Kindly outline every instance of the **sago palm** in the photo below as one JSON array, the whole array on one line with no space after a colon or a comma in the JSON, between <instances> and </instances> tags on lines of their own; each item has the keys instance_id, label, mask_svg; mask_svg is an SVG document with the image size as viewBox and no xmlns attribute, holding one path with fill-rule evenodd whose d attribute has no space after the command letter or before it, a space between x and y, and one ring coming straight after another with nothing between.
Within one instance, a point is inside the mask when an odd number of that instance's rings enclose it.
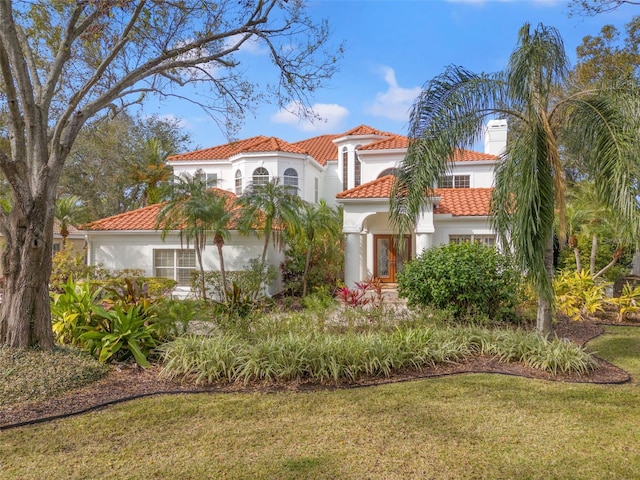
<instances>
[{"instance_id":1,"label":"sago palm","mask_svg":"<svg viewBox=\"0 0 640 480\"><path fill-rule=\"evenodd\" d=\"M410 143L405 159L398 168L391 201L391 216L399 231L407 231L420 211L425 208L438 180L448 172L456 148L471 148L482 139L485 121L492 118L507 118L511 129L506 149L497 168L492 203L492 219L504 247L509 249L538 292L537 328L544 333L551 332L553 297L552 291L554 218L556 209L560 217L560 229L564 228L565 195L566 187L561 154L564 140L568 138L581 147L586 169L597 188L598 197L626 222L637 226L637 203L635 198L638 158L634 151L639 117L637 113L638 97L632 85L584 90L575 89L568 81L568 62L560 35L555 29L541 25L532 31L528 23L519 30L517 47L511 55L506 70L493 74L474 74L460 67L449 67L444 73L427 83L413 106L409 130Z\"/></svg>"},{"instance_id":2,"label":"sago palm","mask_svg":"<svg viewBox=\"0 0 640 480\"><path fill-rule=\"evenodd\" d=\"M69 234L69 226L77 227L84 219L85 209L79 197L74 195L59 196L55 203L54 218L58 221L63 247L66 245L66 241Z\"/></svg>"}]
</instances>

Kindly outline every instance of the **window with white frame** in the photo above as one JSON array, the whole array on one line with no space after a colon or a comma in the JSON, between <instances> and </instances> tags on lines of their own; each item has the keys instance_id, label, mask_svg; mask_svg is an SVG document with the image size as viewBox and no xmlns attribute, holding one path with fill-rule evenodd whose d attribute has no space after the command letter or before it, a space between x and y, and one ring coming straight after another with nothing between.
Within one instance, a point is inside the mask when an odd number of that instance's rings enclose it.
<instances>
[{"instance_id":1,"label":"window with white frame","mask_svg":"<svg viewBox=\"0 0 640 480\"><path fill-rule=\"evenodd\" d=\"M471 242L478 243L487 246L493 247L496 243L496 236L489 234L487 235L449 235L449 242L458 244L462 243Z\"/></svg>"},{"instance_id":2,"label":"window with white frame","mask_svg":"<svg viewBox=\"0 0 640 480\"><path fill-rule=\"evenodd\" d=\"M217 186L218 180L217 173L207 173L206 176L206 184L208 188L212 188Z\"/></svg>"},{"instance_id":3,"label":"window with white frame","mask_svg":"<svg viewBox=\"0 0 640 480\"><path fill-rule=\"evenodd\" d=\"M316 176L314 179L314 199L315 203L318 203L319 201L319 180Z\"/></svg>"},{"instance_id":4,"label":"window with white frame","mask_svg":"<svg viewBox=\"0 0 640 480\"><path fill-rule=\"evenodd\" d=\"M343 169L343 190L347 190L348 188L348 152L346 147L343 147L342 153Z\"/></svg>"},{"instance_id":5,"label":"window with white frame","mask_svg":"<svg viewBox=\"0 0 640 480\"><path fill-rule=\"evenodd\" d=\"M235 173L235 194L238 196L242 195L243 185L243 181L242 174L241 170L238 169Z\"/></svg>"},{"instance_id":6,"label":"window with white frame","mask_svg":"<svg viewBox=\"0 0 640 480\"><path fill-rule=\"evenodd\" d=\"M439 184L439 188L470 188L470 175L447 175L440 180Z\"/></svg>"},{"instance_id":7,"label":"window with white frame","mask_svg":"<svg viewBox=\"0 0 640 480\"><path fill-rule=\"evenodd\" d=\"M154 249L154 274L156 277L173 279L177 282L178 286L190 286L191 282L191 272L196 271L196 259L195 250L191 249Z\"/></svg>"},{"instance_id":8,"label":"window with white frame","mask_svg":"<svg viewBox=\"0 0 640 480\"><path fill-rule=\"evenodd\" d=\"M354 167L354 185L358 187L361 183L361 170L362 168L361 164L361 160L360 160L357 152L357 148L361 147L361 145L358 145L354 153L355 158Z\"/></svg>"},{"instance_id":9,"label":"window with white frame","mask_svg":"<svg viewBox=\"0 0 640 480\"><path fill-rule=\"evenodd\" d=\"M298 195L298 174L296 170L292 168L288 168L284 171L283 178L284 186L289 193L293 195Z\"/></svg>"},{"instance_id":10,"label":"window with white frame","mask_svg":"<svg viewBox=\"0 0 640 480\"><path fill-rule=\"evenodd\" d=\"M263 167L259 167L254 170L252 177L252 182L254 186L261 185L266 185L269 181L269 173L267 169Z\"/></svg>"}]
</instances>

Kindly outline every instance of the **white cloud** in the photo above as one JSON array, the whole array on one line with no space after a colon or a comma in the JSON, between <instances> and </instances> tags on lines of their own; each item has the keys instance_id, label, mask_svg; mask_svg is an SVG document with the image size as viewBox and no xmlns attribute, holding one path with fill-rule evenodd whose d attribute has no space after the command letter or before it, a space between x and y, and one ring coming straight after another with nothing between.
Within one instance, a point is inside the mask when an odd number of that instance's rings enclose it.
<instances>
[{"instance_id":1,"label":"white cloud","mask_svg":"<svg viewBox=\"0 0 640 480\"><path fill-rule=\"evenodd\" d=\"M392 68L385 66L380 68L380 72L389 88L384 92L377 93L375 99L369 104L365 108L366 113L376 116L388 118L394 120L400 120L407 121L409 117L409 111L411 106L421 91L421 87L404 88L399 86L396 79L395 72Z\"/></svg>"},{"instance_id":2,"label":"white cloud","mask_svg":"<svg viewBox=\"0 0 640 480\"><path fill-rule=\"evenodd\" d=\"M255 55L265 55L269 53L268 49L264 45L261 41L259 37L253 36L247 40L240 46L238 51L244 53ZM225 41L225 48L229 48L234 46L242 40L242 35L235 35L228 37Z\"/></svg>"},{"instance_id":3,"label":"white cloud","mask_svg":"<svg viewBox=\"0 0 640 480\"><path fill-rule=\"evenodd\" d=\"M170 113L167 114L158 114L153 117L157 118L157 119L168 123L174 125L179 128L190 129L193 127L186 119L182 118ZM147 115L148 119L152 116Z\"/></svg>"},{"instance_id":4,"label":"white cloud","mask_svg":"<svg viewBox=\"0 0 640 480\"><path fill-rule=\"evenodd\" d=\"M337 104L329 104L317 103L311 106L310 118L304 118L300 104L296 103L291 103L286 108L282 109L270 117L273 123L286 124L305 132L315 132L319 133L328 132L339 130L340 126L349 114L348 109Z\"/></svg>"}]
</instances>

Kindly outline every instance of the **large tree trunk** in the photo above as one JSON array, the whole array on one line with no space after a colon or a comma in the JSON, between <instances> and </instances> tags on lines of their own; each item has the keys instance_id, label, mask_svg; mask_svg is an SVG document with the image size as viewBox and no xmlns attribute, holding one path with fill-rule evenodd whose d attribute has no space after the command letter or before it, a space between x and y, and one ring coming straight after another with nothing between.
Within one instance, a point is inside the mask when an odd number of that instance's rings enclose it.
<instances>
[{"instance_id":1,"label":"large tree trunk","mask_svg":"<svg viewBox=\"0 0 640 480\"><path fill-rule=\"evenodd\" d=\"M547 336L552 333L553 326L552 322L553 318L553 314L552 303L550 299L546 298L544 294L540 291L538 300L537 317L537 328L540 333ZM553 276L553 235L551 234L547 240L544 255L544 266L551 283Z\"/></svg>"},{"instance_id":2,"label":"large tree trunk","mask_svg":"<svg viewBox=\"0 0 640 480\"><path fill-rule=\"evenodd\" d=\"M4 223L3 230L6 242L2 257L2 264L4 279L4 290L0 324L0 342L8 347L25 348L36 346L45 350L52 349L54 344L51 322L49 295L49 279L52 266L53 216L53 201L48 202L43 199L36 199L32 203L30 212L24 212L16 205Z\"/></svg>"},{"instance_id":3,"label":"large tree trunk","mask_svg":"<svg viewBox=\"0 0 640 480\"><path fill-rule=\"evenodd\" d=\"M220 263L220 268L221 276L223 287L223 296L222 300L225 300L227 295L228 289L226 276L226 272L224 262L223 250L222 249L224 242L221 237L217 238L213 240L218 250L219 257Z\"/></svg>"}]
</instances>

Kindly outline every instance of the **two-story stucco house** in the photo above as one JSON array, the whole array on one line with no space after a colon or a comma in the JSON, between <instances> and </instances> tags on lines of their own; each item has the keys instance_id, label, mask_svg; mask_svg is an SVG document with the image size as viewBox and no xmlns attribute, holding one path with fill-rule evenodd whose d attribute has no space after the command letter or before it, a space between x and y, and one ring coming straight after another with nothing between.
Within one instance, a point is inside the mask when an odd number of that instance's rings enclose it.
<instances>
[{"instance_id":1,"label":"two-story stucco house","mask_svg":"<svg viewBox=\"0 0 640 480\"><path fill-rule=\"evenodd\" d=\"M507 125L504 120L492 120L486 127L484 153L462 150L457 153L450 174L444 178L410 234L406 236L407 248L396 250L393 231L388 219L389 203L394 168L405 156L408 138L362 125L341 134L320 136L292 143L273 137L260 136L173 156L167 160L177 174L202 174L213 185L241 197L248 185L263 183L276 176L308 202L317 202L321 199L344 208L345 260L345 283L349 285L370 277L378 277L384 282L394 282L403 261L429 247L443 243L470 240L494 245L496 238L489 221L489 203L494 177L494 167L506 145ZM195 268L195 254L180 244L178 232L163 241L154 227L159 205L144 208L94 222L86 227L89 263L101 263L109 269L142 268L149 275L172 277L184 286L190 270ZM241 269L249 258L259 257L261 242L254 237L243 237L235 232L225 246L225 261L229 270ZM218 269L217 256L212 248L205 252L205 269ZM280 264L283 253L272 250L268 255L274 267ZM278 282L270 291L275 292L281 287Z\"/></svg>"}]
</instances>

